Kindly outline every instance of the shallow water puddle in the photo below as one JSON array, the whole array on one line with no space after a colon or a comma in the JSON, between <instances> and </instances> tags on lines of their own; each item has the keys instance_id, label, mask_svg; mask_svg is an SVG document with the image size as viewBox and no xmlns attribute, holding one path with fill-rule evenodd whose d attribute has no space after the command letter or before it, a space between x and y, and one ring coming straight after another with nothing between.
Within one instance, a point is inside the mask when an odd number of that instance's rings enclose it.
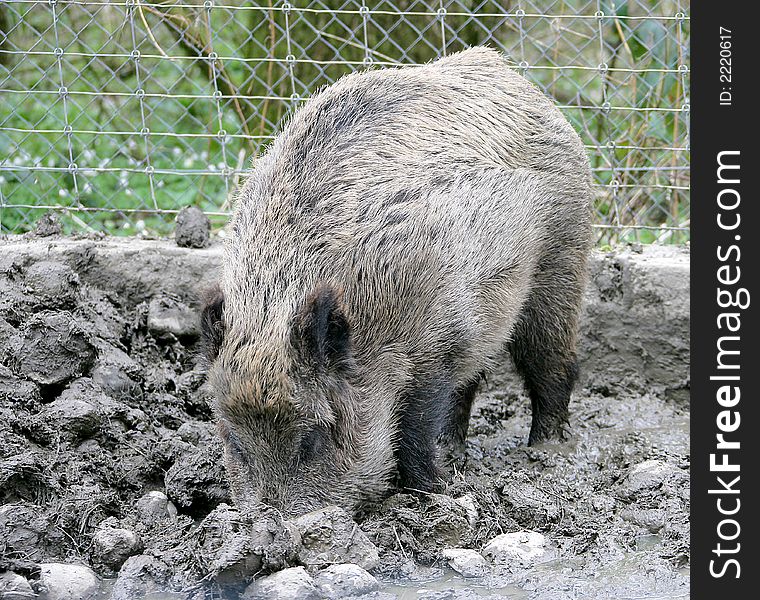
<instances>
[{"instance_id":1,"label":"shallow water puddle","mask_svg":"<svg viewBox=\"0 0 760 600\"><path fill-rule=\"evenodd\" d=\"M423 582L406 582L398 580L390 582L382 582L381 591L395 595L398 600L418 600L422 597L437 592L457 592L464 593L463 598L468 594L475 597L480 596L486 597L495 595L511 600L526 599L530 597L529 593L511 584L495 585L476 584L469 580L453 573L447 573L441 577ZM458 597L449 595L452 599Z\"/></svg>"}]
</instances>

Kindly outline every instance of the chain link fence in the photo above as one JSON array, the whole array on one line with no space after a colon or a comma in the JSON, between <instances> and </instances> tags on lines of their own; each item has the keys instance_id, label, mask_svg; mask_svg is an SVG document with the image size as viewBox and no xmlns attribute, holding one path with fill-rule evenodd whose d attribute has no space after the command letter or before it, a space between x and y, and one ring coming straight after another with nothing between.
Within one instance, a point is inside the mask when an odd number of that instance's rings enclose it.
<instances>
[{"instance_id":1,"label":"chain link fence","mask_svg":"<svg viewBox=\"0 0 760 600\"><path fill-rule=\"evenodd\" d=\"M595 180L595 213L599 241L687 242L689 217L689 3L676 0L579 1L413 0L283 1L199 0L152 2L140 0L0 0L0 233L24 233L46 210L60 211L66 230L153 235L168 234L177 210L188 205L199 205L218 227L224 225L241 175L264 149L290 111L321 86L357 69L423 63L469 46L486 45L504 50L519 71L554 99L582 137L590 157Z\"/></svg>"}]
</instances>

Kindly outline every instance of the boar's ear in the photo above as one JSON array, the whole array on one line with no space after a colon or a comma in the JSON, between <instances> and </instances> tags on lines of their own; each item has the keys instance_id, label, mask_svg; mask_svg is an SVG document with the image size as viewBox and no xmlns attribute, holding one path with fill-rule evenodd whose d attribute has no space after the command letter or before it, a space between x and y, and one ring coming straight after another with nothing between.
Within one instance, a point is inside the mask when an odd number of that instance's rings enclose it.
<instances>
[{"instance_id":1,"label":"boar's ear","mask_svg":"<svg viewBox=\"0 0 760 600\"><path fill-rule=\"evenodd\" d=\"M305 360L315 366L323 368L338 367L344 364L349 355L350 341L349 325L344 313L341 295L334 287L328 284L320 284L306 299L304 304L295 317L291 333L293 346L300 352Z\"/></svg>"},{"instance_id":2,"label":"boar's ear","mask_svg":"<svg viewBox=\"0 0 760 600\"><path fill-rule=\"evenodd\" d=\"M223 314L224 310L224 296L219 285L215 284L203 294L203 306L201 318L201 335L203 348L207 359L210 363L217 357L223 340L224 334Z\"/></svg>"}]
</instances>

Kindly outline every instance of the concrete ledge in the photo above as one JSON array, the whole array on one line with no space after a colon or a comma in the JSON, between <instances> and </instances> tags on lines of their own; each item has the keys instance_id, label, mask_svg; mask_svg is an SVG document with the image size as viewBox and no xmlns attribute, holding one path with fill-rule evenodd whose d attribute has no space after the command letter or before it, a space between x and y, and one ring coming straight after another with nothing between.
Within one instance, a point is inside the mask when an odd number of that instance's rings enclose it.
<instances>
[{"instance_id":1,"label":"concrete ledge","mask_svg":"<svg viewBox=\"0 0 760 600\"><path fill-rule=\"evenodd\" d=\"M594 253L591 260L589 284L580 345L581 383L586 387L608 393L649 391L678 402L689 402L689 252L679 248L650 246L638 251L628 249L606 253ZM65 263L77 273L81 282L108 292L126 306L137 304L157 295L172 295L192 305L196 304L199 293L217 279L221 261L221 245L199 250L177 247L173 242L114 238L99 240L60 238L19 238L0 239L0 296L3 288L2 278L21 276L30 264L44 260ZM506 366L502 372L494 374L494 379L503 379L509 373Z\"/></svg>"},{"instance_id":2,"label":"concrete ledge","mask_svg":"<svg viewBox=\"0 0 760 600\"><path fill-rule=\"evenodd\" d=\"M581 382L587 387L618 392L626 390L655 392L671 400L688 403L689 394L690 340L690 275L689 252L679 248L650 246L637 253L629 250L594 255L591 265L591 275L587 291L585 315L582 323L580 348Z\"/></svg>"}]
</instances>

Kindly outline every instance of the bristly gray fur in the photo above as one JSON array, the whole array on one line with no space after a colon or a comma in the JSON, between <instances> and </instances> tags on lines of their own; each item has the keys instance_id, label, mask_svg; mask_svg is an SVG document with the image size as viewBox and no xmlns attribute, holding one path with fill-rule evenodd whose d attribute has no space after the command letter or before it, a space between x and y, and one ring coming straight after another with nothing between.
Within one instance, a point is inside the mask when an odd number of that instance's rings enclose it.
<instances>
[{"instance_id":1,"label":"bristly gray fur","mask_svg":"<svg viewBox=\"0 0 760 600\"><path fill-rule=\"evenodd\" d=\"M349 75L319 92L297 110L263 157L258 160L239 194L225 251L221 284L224 311L218 329L224 332L209 372L234 496L244 506L267 500L294 514L329 503L355 510L386 495L394 483L427 482L421 472L434 457L426 445L456 428L446 422L453 402L466 402L464 431L477 381L506 344L526 382L533 405L532 443L562 432L575 373L576 333L590 243L590 171L583 145L570 125L546 97L507 66L505 59L493 50L474 48L420 67L371 71Z\"/></svg>"}]
</instances>

